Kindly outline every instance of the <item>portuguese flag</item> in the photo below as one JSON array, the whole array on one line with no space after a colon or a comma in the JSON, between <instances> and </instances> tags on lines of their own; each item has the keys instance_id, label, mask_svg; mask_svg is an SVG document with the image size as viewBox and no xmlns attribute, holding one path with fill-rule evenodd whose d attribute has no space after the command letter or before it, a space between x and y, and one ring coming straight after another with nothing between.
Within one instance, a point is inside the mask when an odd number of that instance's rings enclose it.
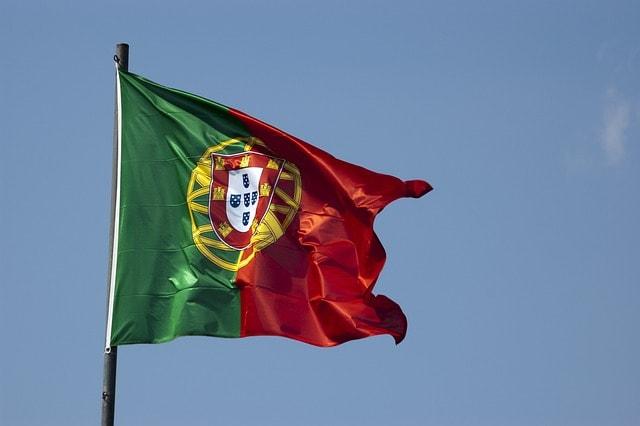
<instances>
[{"instance_id":1,"label":"portuguese flag","mask_svg":"<svg viewBox=\"0 0 640 426\"><path fill-rule=\"evenodd\" d=\"M162 86L134 74L118 71L118 137L115 222L106 347L128 344L165 342L186 334L228 337L263 335L284 336L322 347L374 335L389 334L399 343L406 334L407 321L399 306L387 297L371 292L385 260L385 252L373 230L374 217L390 202L401 197L421 197L432 188L424 180L405 181L344 162L278 129L245 114L192 94Z\"/></svg>"}]
</instances>

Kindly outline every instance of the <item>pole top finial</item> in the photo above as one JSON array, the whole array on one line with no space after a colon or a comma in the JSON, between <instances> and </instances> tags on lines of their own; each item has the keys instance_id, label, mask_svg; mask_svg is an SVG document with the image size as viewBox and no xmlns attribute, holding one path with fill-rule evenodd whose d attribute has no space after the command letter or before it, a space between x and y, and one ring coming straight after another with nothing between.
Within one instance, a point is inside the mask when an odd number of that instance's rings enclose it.
<instances>
[{"instance_id":1,"label":"pole top finial","mask_svg":"<svg viewBox=\"0 0 640 426\"><path fill-rule=\"evenodd\" d=\"M116 46L116 53L113 59L117 64L119 70L128 71L129 53L129 44L125 43L117 43Z\"/></svg>"}]
</instances>

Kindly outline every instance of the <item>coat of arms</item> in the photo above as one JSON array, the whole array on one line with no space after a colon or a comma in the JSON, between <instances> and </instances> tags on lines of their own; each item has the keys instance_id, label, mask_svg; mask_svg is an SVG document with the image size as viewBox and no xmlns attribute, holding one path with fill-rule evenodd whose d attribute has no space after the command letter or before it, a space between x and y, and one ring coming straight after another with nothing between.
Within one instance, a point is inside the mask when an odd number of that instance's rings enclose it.
<instances>
[{"instance_id":1,"label":"coat of arms","mask_svg":"<svg viewBox=\"0 0 640 426\"><path fill-rule=\"evenodd\" d=\"M244 249L251 245L251 240L254 233L268 209L284 165L284 160L278 159L256 152L244 152L239 154L229 155L211 154L211 185L209 193L209 215L212 227L219 239L230 247L239 250Z\"/></svg>"},{"instance_id":2,"label":"coat of arms","mask_svg":"<svg viewBox=\"0 0 640 426\"><path fill-rule=\"evenodd\" d=\"M294 221L301 203L302 187L300 172L292 162L271 156L262 141L254 137L242 137L223 141L210 147L204 152L193 170L187 189L187 201L192 227L193 240L198 250L214 264L226 270L236 271L249 264L258 252L277 241ZM240 152L228 154L221 153L235 150Z\"/></svg>"}]
</instances>

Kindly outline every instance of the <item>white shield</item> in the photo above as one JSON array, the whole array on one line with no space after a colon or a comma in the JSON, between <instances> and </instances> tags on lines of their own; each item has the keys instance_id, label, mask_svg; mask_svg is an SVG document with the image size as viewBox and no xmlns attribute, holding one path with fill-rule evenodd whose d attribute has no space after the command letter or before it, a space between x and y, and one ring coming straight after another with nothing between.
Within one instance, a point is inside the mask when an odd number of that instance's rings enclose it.
<instances>
[{"instance_id":1,"label":"white shield","mask_svg":"<svg viewBox=\"0 0 640 426\"><path fill-rule=\"evenodd\" d=\"M246 232L250 230L255 216L259 198L259 184L263 168L257 167L249 167L228 171L228 188L226 200L226 212L229 222L234 229L240 232Z\"/></svg>"}]
</instances>

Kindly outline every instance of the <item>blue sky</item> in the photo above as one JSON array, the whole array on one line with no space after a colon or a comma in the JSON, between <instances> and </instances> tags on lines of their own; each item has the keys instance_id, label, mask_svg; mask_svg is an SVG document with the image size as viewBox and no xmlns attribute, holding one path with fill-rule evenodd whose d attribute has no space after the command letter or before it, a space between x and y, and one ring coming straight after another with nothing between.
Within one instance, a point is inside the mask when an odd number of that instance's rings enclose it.
<instances>
[{"instance_id":1,"label":"blue sky","mask_svg":"<svg viewBox=\"0 0 640 426\"><path fill-rule=\"evenodd\" d=\"M342 158L381 172L431 181L436 190L421 200L399 200L381 213L375 226L389 256L376 289L399 302L410 320L407 339L397 347L389 336L369 338L326 350L279 338L222 339L191 337L160 345L129 346L120 348L116 420L119 425L219 424L232 425L640 425L640 225L640 4L636 2L295 2L291 1L189 2L43 2L4 0L0 6L2 155L1 166L2 278L0 304L0 424L94 425L99 420L106 291L114 81L112 58L117 41L131 43L130 70L158 82L202 95L255 115Z\"/></svg>"}]
</instances>

